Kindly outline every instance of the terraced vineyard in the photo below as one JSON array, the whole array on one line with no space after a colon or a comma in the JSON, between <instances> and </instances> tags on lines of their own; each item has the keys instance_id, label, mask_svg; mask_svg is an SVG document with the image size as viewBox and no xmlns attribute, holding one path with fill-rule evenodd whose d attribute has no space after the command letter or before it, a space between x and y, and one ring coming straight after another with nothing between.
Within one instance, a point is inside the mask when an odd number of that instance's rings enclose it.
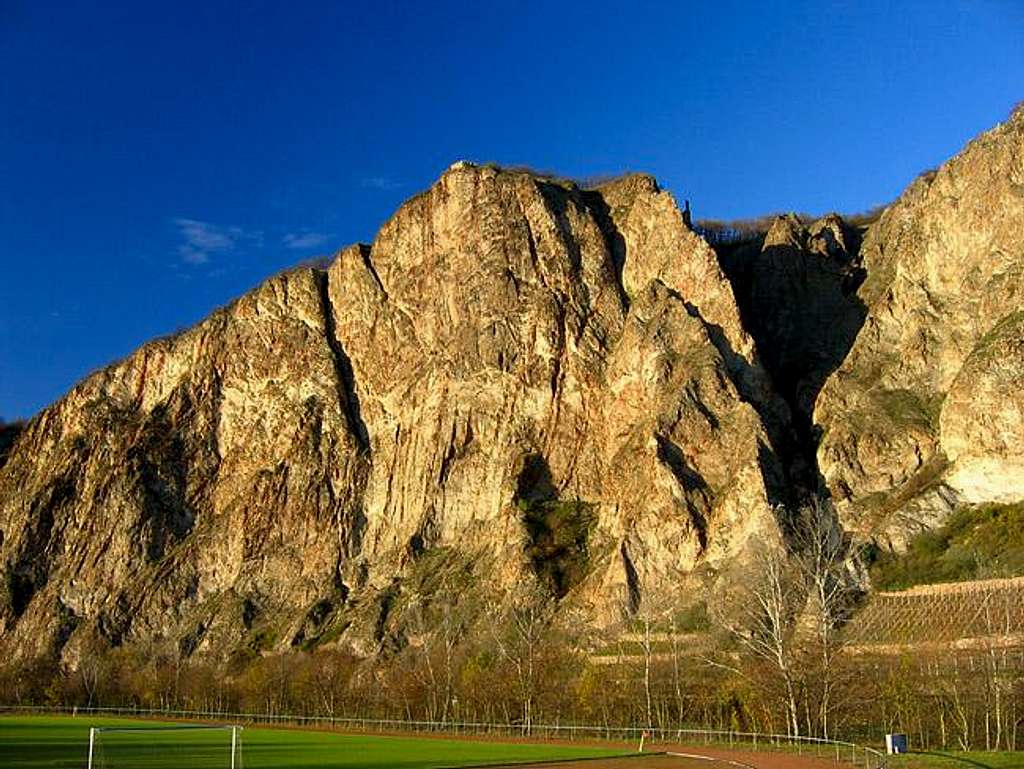
<instances>
[{"instance_id":1,"label":"terraced vineyard","mask_svg":"<svg viewBox=\"0 0 1024 769\"><path fill-rule=\"evenodd\" d=\"M852 647L869 650L933 644L953 645L964 648L993 645L1006 647L1024 645L1024 577L921 586L901 591L876 593L856 615L847 628L848 639Z\"/></svg>"}]
</instances>

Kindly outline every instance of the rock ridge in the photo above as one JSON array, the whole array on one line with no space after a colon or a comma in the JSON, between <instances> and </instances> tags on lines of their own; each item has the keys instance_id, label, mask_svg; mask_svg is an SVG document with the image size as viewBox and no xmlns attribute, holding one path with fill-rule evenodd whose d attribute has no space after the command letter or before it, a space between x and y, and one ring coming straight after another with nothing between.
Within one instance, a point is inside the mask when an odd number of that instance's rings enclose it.
<instances>
[{"instance_id":1,"label":"rock ridge","mask_svg":"<svg viewBox=\"0 0 1024 769\"><path fill-rule=\"evenodd\" d=\"M1024 367L1024 317L1019 309L1024 269L1024 114L1018 111L935 172L920 178L871 226L854 226L833 213L808 224L791 215L777 218L757 241L711 246L691 228L673 197L646 174L628 175L588 189L555 177L459 161L385 221L372 244L344 247L322 268L300 267L275 276L186 331L153 342L85 379L27 423L0 432L0 650L13 660L53 653L72 665L88 644L164 646L177 654L219 657L339 643L366 654L385 653L408 641L408 608L437 599L438 590L472 617L528 584L597 627L613 625L649 604L711 597L769 547L791 549L795 506L805 499L830 494L845 535L899 547L911 532L941 523L956 506L1022 498L1024 406L1016 386Z\"/></svg>"},{"instance_id":2,"label":"rock ridge","mask_svg":"<svg viewBox=\"0 0 1024 769\"><path fill-rule=\"evenodd\" d=\"M371 651L401 631L403 601L414 593L418 564L442 557L476 572L477 596L557 573L560 593L599 623L613 621L641 598L689 580L696 586L742 554L750 537L782 539L768 490L779 471L763 413L780 408L712 250L685 225L674 200L649 177L631 176L589 191L524 173L460 164L397 210L370 245L342 249L325 270L302 268L276 276L188 331L153 343L85 380L27 424L0 471L0 563L6 588L0 599L0 646L15 658L54 650L71 661L91 637L112 644L166 642L184 654L225 654L257 643L283 647L331 639ZM586 556L569 571L536 564L523 505L581 504L588 512Z\"/></svg>"}]
</instances>

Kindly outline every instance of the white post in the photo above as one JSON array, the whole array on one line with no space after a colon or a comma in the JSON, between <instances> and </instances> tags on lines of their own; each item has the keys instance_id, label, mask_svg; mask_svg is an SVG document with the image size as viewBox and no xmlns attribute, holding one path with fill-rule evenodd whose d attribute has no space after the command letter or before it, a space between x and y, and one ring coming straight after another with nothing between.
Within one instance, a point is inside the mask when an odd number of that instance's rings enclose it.
<instances>
[{"instance_id":1,"label":"white post","mask_svg":"<svg viewBox=\"0 0 1024 769\"><path fill-rule=\"evenodd\" d=\"M237 732L237 727L232 726L231 731L231 752L230 769L236 769L236 754Z\"/></svg>"},{"instance_id":2,"label":"white post","mask_svg":"<svg viewBox=\"0 0 1024 769\"><path fill-rule=\"evenodd\" d=\"M90 728L89 743L88 765L88 769L93 769L93 764L94 742L96 728L92 727L94 728Z\"/></svg>"}]
</instances>

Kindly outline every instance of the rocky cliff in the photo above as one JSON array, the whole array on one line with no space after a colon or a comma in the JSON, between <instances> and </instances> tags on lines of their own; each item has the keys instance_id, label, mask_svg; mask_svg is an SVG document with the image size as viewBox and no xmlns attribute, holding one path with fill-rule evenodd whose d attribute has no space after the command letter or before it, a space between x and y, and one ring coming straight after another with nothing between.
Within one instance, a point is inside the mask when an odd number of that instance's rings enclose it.
<instances>
[{"instance_id":1,"label":"rocky cliff","mask_svg":"<svg viewBox=\"0 0 1024 769\"><path fill-rule=\"evenodd\" d=\"M848 532L898 542L909 525L931 526L960 503L1024 498L1019 374L1024 368L1024 316L1019 310L1024 260L1024 113L1020 112L915 184L865 234L832 215L809 225L783 216L758 243L720 254L687 227L674 200L648 176L629 176L592 190L532 174L457 163L386 222L372 244L347 247L324 270L304 268L278 275L185 333L153 342L87 379L20 429L7 432L0 468L0 650L11 659L53 650L73 662L80 645L98 637L116 645L159 640L186 654L346 642L369 653L401 635L403 609L446 591L450 600L482 606L527 583L607 624L656 595L704 591L766 541L784 547L791 523L780 504L823 489L832 494Z\"/></svg>"},{"instance_id":2,"label":"rocky cliff","mask_svg":"<svg viewBox=\"0 0 1024 769\"><path fill-rule=\"evenodd\" d=\"M845 360L823 389L813 416L825 431L818 453L822 474L849 530L883 536L899 546L909 534L942 521L957 504L1019 500L1024 494L1024 403L1018 385L1024 366L1021 314L1024 277L1024 111L1019 107L1009 120L971 142L964 151L936 171L922 174L868 232L860 255L867 277L857 293L867 310L865 323Z\"/></svg>"},{"instance_id":3,"label":"rocky cliff","mask_svg":"<svg viewBox=\"0 0 1024 769\"><path fill-rule=\"evenodd\" d=\"M790 484L811 491L819 486L814 453L817 437L812 416L817 397L828 376L842 363L863 323L865 312L863 302L855 293L864 276L859 253L861 232L833 213L805 226L793 213L775 218L762 238L719 246L720 261L734 289L744 326L756 341L763 363L779 396L788 404L792 418L792 438L784 449Z\"/></svg>"},{"instance_id":4,"label":"rocky cliff","mask_svg":"<svg viewBox=\"0 0 1024 769\"><path fill-rule=\"evenodd\" d=\"M416 589L424 568L470 572L476 594L539 578L554 598L570 597L600 622L634 608L647 592L726 566L751 537L781 540L771 500L784 481L772 438L786 429L787 412L760 364L714 252L685 226L675 202L648 177L635 175L590 192L535 176L459 163L384 224L373 244L340 251L326 271L303 269L279 275L185 333L148 344L127 359L88 378L25 426L0 473L0 561L3 571L0 642L7 654L24 655L55 647L73 659L78 643L97 634L113 643L167 639L183 651L284 647L340 637L368 649L386 640L396 607ZM574 547L569 556L531 541L553 526L572 527Z\"/></svg>"}]
</instances>

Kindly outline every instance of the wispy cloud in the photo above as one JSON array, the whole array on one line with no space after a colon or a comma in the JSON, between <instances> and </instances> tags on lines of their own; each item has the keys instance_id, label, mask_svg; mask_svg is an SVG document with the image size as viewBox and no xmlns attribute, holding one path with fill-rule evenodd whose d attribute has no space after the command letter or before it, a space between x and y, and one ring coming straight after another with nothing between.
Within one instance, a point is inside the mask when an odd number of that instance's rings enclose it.
<instances>
[{"instance_id":1,"label":"wispy cloud","mask_svg":"<svg viewBox=\"0 0 1024 769\"><path fill-rule=\"evenodd\" d=\"M312 249L321 246L327 242L331 236L329 234L316 232L298 232L294 233L286 233L282 238L282 243L286 248L294 250Z\"/></svg>"},{"instance_id":2,"label":"wispy cloud","mask_svg":"<svg viewBox=\"0 0 1024 769\"><path fill-rule=\"evenodd\" d=\"M404 183L388 176L373 176L362 179L362 186L382 191L393 191L403 188Z\"/></svg>"},{"instance_id":3,"label":"wispy cloud","mask_svg":"<svg viewBox=\"0 0 1024 769\"><path fill-rule=\"evenodd\" d=\"M248 230L235 226L224 226L189 218L176 218L172 221L176 227L182 240L177 249L178 254L183 262L190 265L206 265L214 255L227 253L233 251L243 242L257 246L262 245L263 237L261 232Z\"/></svg>"}]
</instances>

